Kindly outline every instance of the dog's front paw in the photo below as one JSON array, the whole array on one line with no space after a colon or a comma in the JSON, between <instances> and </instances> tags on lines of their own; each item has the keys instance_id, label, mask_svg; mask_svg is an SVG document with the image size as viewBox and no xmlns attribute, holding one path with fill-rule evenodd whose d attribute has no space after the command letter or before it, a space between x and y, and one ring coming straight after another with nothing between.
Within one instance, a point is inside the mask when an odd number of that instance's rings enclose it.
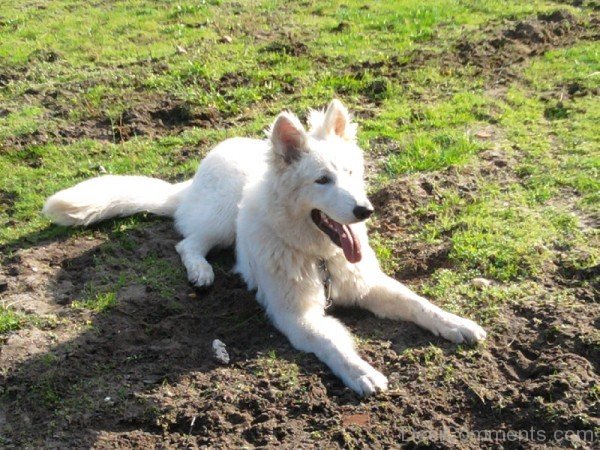
<instances>
[{"instance_id":1,"label":"dog's front paw","mask_svg":"<svg viewBox=\"0 0 600 450\"><path fill-rule=\"evenodd\" d=\"M454 343L467 343L474 344L485 340L487 334L483 328L471 320L457 316L453 314L447 313L440 321L436 327L437 334Z\"/></svg>"},{"instance_id":2,"label":"dog's front paw","mask_svg":"<svg viewBox=\"0 0 600 450\"><path fill-rule=\"evenodd\" d=\"M193 284L198 287L206 287L211 285L214 281L214 273L211 265L206 262L198 262L192 266L187 268L188 280Z\"/></svg>"},{"instance_id":3,"label":"dog's front paw","mask_svg":"<svg viewBox=\"0 0 600 450\"><path fill-rule=\"evenodd\" d=\"M347 375L343 379L346 385L360 395L366 397L378 392L387 390L388 384L387 377L362 360L360 363L352 367Z\"/></svg>"}]
</instances>

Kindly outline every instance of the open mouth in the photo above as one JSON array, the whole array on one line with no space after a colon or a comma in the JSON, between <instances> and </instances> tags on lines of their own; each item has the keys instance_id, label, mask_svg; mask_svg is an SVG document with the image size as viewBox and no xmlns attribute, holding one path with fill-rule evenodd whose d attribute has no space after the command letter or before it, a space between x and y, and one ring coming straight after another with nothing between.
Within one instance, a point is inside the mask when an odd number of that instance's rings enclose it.
<instances>
[{"instance_id":1,"label":"open mouth","mask_svg":"<svg viewBox=\"0 0 600 450\"><path fill-rule=\"evenodd\" d=\"M353 233L349 225L338 223L321 211L314 208L311 212L311 217L313 221L321 231L328 235L332 242L342 249L347 260L351 263L356 263L360 261L362 256L361 253L360 243L358 239Z\"/></svg>"}]
</instances>

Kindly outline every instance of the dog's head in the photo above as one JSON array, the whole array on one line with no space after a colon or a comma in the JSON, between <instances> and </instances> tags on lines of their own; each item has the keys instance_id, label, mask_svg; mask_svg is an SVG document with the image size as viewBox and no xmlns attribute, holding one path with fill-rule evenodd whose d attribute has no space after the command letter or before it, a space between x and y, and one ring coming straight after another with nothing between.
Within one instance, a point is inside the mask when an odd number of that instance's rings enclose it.
<instances>
[{"instance_id":1,"label":"dog's head","mask_svg":"<svg viewBox=\"0 0 600 450\"><path fill-rule=\"evenodd\" d=\"M310 130L306 131L296 116L290 113L284 112L279 115L272 126L269 133L272 146L271 165L276 172L278 198L280 202L287 202L286 209L291 212L291 217L310 219L309 226L328 236L333 243L342 248L348 261L355 263L361 260L360 243L352 229L351 225L365 220L373 213L373 208L366 195L363 177L364 167L362 151L355 142L356 125L352 123L347 110L339 101L333 99L325 112L312 111L309 118Z\"/></svg>"}]
</instances>

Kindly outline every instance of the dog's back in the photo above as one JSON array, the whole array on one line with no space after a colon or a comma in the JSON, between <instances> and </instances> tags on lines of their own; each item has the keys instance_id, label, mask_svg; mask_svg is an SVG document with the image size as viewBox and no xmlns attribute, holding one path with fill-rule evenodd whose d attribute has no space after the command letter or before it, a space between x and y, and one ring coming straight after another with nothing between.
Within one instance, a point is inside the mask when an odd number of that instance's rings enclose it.
<instances>
[{"instance_id":1,"label":"dog's back","mask_svg":"<svg viewBox=\"0 0 600 450\"><path fill-rule=\"evenodd\" d=\"M231 245L235 237L235 222L244 187L249 183L263 176L266 169L266 164L265 160L269 145L263 140L244 138L231 138L221 143L210 152L203 160L194 178L192 186L186 194L175 213L175 222L177 228L185 237L200 229L204 230L208 227L214 229L215 240L217 235L221 236L219 245Z\"/></svg>"}]
</instances>

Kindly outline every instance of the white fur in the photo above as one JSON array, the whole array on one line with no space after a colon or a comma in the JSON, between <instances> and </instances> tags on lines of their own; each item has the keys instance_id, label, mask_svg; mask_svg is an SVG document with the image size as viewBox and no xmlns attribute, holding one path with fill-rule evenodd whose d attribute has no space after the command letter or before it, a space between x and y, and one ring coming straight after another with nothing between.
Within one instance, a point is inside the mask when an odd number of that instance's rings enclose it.
<instances>
[{"instance_id":1,"label":"white fur","mask_svg":"<svg viewBox=\"0 0 600 450\"><path fill-rule=\"evenodd\" d=\"M172 216L180 198L191 184L189 181L173 185L161 180L142 176L119 176L108 175L84 181L73 187L59 192L47 199L42 212L57 224L72 226L87 225L113 217L126 216L145 211L164 216Z\"/></svg>"},{"instance_id":2,"label":"white fur","mask_svg":"<svg viewBox=\"0 0 600 450\"><path fill-rule=\"evenodd\" d=\"M387 378L361 358L355 349L352 337L339 321L325 314L327 301L318 262L324 260L332 277L331 294L333 304L361 306L381 317L411 321L453 342L478 342L486 337L485 331L475 323L442 310L383 273L369 244L365 224L357 220L353 213L354 206L370 207L364 188L362 152L355 142L356 128L342 104L335 99L325 112L311 112L310 121L311 129L307 133L295 116L289 113L280 114L269 131L267 140L236 138L224 141L211 151L202 162L191 184L174 185L142 177L103 177L88 181L56 194L47 201L43 211L59 224L79 225L144 210L175 217L176 227L184 238L177 246L191 282L200 287L213 283L214 274L205 257L211 248L236 245L236 270L245 280L249 289L256 289L258 299L275 325L297 349L316 354L349 387L361 395L369 395L387 388ZM315 207L340 223L349 224L362 246L362 260L355 264L349 263L341 250L311 221L310 213ZM314 181L324 175L331 177L331 183L318 184Z\"/></svg>"}]
</instances>

